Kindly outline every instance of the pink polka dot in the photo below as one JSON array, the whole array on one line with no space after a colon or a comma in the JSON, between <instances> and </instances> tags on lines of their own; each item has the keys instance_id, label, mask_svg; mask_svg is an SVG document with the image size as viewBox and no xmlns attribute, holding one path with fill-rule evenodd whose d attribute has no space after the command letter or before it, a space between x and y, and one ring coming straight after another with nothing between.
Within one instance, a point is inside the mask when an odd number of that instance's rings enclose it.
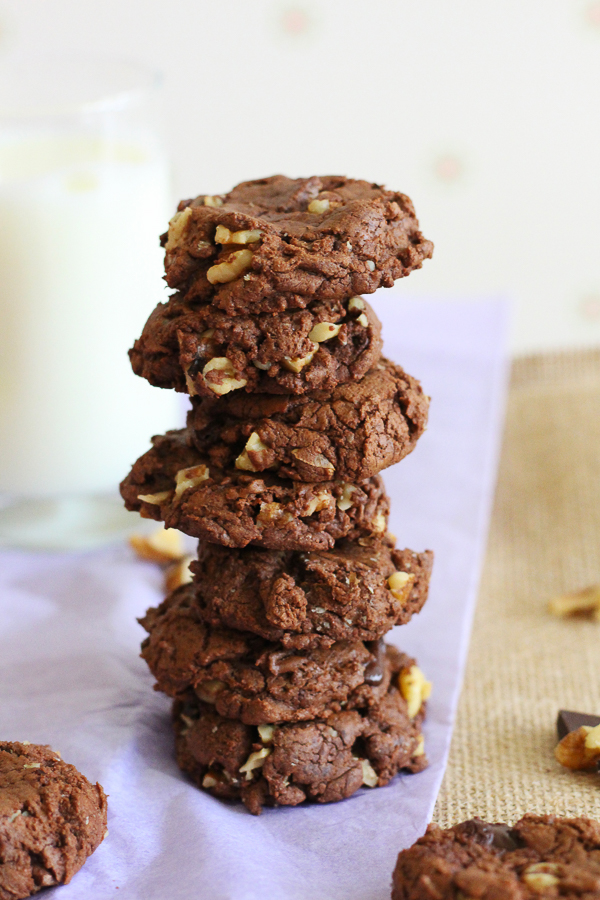
<instances>
[{"instance_id":1,"label":"pink polka dot","mask_svg":"<svg viewBox=\"0 0 600 900\"><path fill-rule=\"evenodd\" d=\"M463 164L459 158L451 154L447 154L439 157L434 164L434 174L441 180L447 182L455 181L460 178L463 173Z\"/></svg>"},{"instance_id":2,"label":"pink polka dot","mask_svg":"<svg viewBox=\"0 0 600 900\"><path fill-rule=\"evenodd\" d=\"M588 4L585 10L585 18L588 24L600 28L600 2L596 1Z\"/></svg>"},{"instance_id":3,"label":"pink polka dot","mask_svg":"<svg viewBox=\"0 0 600 900\"><path fill-rule=\"evenodd\" d=\"M288 9L284 12L281 18L281 26L286 33L293 35L299 35L304 34L310 29L310 17L306 11L297 7Z\"/></svg>"},{"instance_id":4,"label":"pink polka dot","mask_svg":"<svg viewBox=\"0 0 600 900\"><path fill-rule=\"evenodd\" d=\"M600 321L600 293L595 293L584 296L581 300L579 306L579 310L582 317L588 321Z\"/></svg>"}]
</instances>

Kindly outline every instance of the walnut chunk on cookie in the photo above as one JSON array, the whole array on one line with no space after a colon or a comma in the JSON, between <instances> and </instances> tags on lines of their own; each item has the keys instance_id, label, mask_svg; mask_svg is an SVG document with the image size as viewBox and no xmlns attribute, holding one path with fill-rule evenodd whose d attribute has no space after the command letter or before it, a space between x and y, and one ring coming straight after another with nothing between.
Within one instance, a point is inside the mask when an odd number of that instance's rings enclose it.
<instances>
[{"instance_id":1,"label":"walnut chunk on cookie","mask_svg":"<svg viewBox=\"0 0 600 900\"><path fill-rule=\"evenodd\" d=\"M432 255L433 244L422 236L411 200L405 195L368 182L339 176L328 176L292 179L279 175L240 184L219 198L200 197L182 201L162 240L165 251L166 283L191 299L209 302L233 316L251 310L255 313L305 307L313 301L371 293L418 268Z\"/></svg>"}]
</instances>

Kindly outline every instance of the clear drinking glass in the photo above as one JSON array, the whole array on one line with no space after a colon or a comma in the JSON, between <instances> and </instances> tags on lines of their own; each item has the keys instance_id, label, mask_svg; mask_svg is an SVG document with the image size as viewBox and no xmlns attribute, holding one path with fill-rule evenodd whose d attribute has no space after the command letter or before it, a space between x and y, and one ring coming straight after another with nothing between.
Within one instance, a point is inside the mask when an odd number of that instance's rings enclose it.
<instances>
[{"instance_id":1,"label":"clear drinking glass","mask_svg":"<svg viewBox=\"0 0 600 900\"><path fill-rule=\"evenodd\" d=\"M63 56L6 60L0 67L0 543L44 547L88 547L131 528L131 515L124 511L115 489L136 457L147 448L150 435L181 424L182 402L174 392L157 390L133 375L126 353L151 310L165 295L158 235L166 229L171 203L168 165L155 127L158 75L128 62Z\"/></svg>"}]
</instances>

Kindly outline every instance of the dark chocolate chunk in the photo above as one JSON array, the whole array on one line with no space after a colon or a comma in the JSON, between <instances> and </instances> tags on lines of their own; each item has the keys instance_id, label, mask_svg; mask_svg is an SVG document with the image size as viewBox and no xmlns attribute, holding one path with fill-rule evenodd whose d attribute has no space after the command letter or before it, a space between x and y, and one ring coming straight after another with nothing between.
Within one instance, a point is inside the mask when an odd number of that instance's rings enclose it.
<instances>
[{"instance_id":1,"label":"dark chocolate chunk","mask_svg":"<svg viewBox=\"0 0 600 900\"><path fill-rule=\"evenodd\" d=\"M477 817L466 822L461 826L461 830L470 840L474 840L487 847L500 851L511 851L523 846L523 843L517 832L505 823L487 823Z\"/></svg>"},{"instance_id":2,"label":"dark chocolate chunk","mask_svg":"<svg viewBox=\"0 0 600 900\"><path fill-rule=\"evenodd\" d=\"M582 726L589 726L594 727L600 724L600 716L565 710L560 710L557 719L557 731L558 739L561 740L569 733L576 730Z\"/></svg>"}]
</instances>

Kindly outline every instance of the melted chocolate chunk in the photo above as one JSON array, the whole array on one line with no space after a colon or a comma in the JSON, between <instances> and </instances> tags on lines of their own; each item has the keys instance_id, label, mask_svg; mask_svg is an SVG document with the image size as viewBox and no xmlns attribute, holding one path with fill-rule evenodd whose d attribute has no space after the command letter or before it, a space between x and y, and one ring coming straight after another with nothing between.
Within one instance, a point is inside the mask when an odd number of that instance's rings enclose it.
<instances>
[{"instance_id":1,"label":"melted chocolate chunk","mask_svg":"<svg viewBox=\"0 0 600 900\"><path fill-rule=\"evenodd\" d=\"M600 724L600 716L593 715L572 711L560 710L557 719L557 731L558 739L561 740L569 733L576 730L582 726L589 726L594 727Z\"/></svg>"},{"instance_id":2,"label":"melted chocolate chunk","mask_svg":"<svg viewBox=\"0 0 600 900\"><path fill-rule=\"evenodd\" d=\"M492 849L503 851L511 851L523 846L523 844L517 832L505 823L487 823L478 818L475 818L464 823L461 829L468 838Z\"/></svg>"},{"instance_id":3,"label":"melted chocolate chunk","mask_svg":"<svg viewBox=\"0 0 600 900\"><path fill-rule=\"evenodd\" d=\"M373 655L373 660L369 662L365 670L365 683L372 686L380 684L383 678L384 672L384 665L386 653L383 638L381 638L377 641L367 642L366 646Z\"/></svg>"}]
</instances>

